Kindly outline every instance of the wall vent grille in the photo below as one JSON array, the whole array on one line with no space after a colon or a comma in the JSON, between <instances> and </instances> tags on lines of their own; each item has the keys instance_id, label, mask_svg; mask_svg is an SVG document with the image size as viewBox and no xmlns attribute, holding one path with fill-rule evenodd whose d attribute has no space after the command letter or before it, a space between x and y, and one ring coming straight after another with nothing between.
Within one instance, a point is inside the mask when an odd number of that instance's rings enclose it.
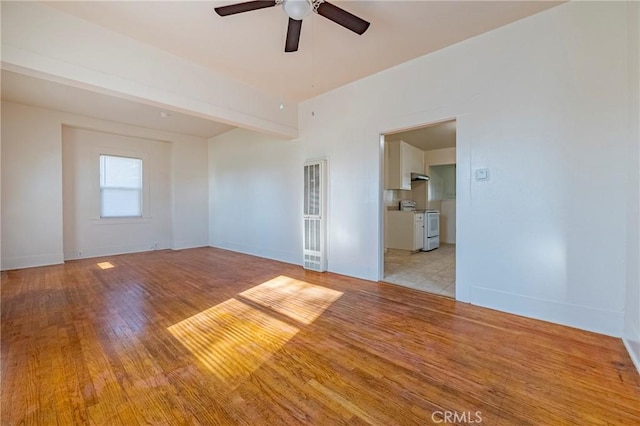
<instances>
[{"instance_id":1,"label":"wall vent grille","mask_svg":"<svg viewBox=\"0 0 640 426\"><path fill-rule=\"evenodd\" d=\"M304 260L303 264L305 269L323 272L327 270L326 242L326 183L327 165L326 160L307 162L304 165L304 203L303 210L304 228L303 239Z\"/></svg>"}]
</instances>

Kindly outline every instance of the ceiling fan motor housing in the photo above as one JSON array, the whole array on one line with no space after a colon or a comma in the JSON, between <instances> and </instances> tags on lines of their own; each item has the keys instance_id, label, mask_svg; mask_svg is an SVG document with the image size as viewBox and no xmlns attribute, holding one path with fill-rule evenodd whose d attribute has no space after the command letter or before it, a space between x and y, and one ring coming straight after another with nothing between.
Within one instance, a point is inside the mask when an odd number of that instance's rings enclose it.
<instances>
[{"instance_id":1,"label":"ceiling fan motor housing","mask_svg":"<svg viewBox=\"0 0 640 426\"><path fill-rule=\"evenodd\" d=\"M283 0L283 10L287 16L293 19L297 20L301 20L310 14L315 9L313 4L311 0Z\"/></svg>"}]
</instances>

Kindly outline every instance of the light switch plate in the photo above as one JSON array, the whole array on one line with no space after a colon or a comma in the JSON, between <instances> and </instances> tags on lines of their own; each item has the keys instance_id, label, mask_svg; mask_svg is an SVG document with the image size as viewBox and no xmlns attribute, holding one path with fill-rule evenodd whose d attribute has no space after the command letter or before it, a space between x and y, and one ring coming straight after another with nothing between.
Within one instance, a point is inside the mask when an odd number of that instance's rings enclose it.
<instances>
[{"instance_id":1,"label":"light switch plate","mask_svg":"<svg viewBox=\"0 0 640 426\"><path fill-rule=\"evenodd\" d=\"M478 181L485 181L489 180L489 169L485 168L481 169L476 169L475 172L475 180Z\"/></svg>"}]
</instances>

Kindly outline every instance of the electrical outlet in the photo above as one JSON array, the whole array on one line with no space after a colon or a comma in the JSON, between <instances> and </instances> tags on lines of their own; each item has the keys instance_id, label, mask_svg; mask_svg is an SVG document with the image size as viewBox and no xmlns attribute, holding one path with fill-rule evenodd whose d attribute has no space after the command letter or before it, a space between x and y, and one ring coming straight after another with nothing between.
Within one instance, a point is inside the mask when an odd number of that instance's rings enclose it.
<instances>
[{"instance_id":1,"label":"electrical outlet","mask_svg":"<svg viewBox=\"0 0 640 426\"><path fill-rule=\"evenodd\" d=\"M83 256L83 252L82 251L78 251L77 254L78 257L82 257Z\"/></svg>"}]
</instances>

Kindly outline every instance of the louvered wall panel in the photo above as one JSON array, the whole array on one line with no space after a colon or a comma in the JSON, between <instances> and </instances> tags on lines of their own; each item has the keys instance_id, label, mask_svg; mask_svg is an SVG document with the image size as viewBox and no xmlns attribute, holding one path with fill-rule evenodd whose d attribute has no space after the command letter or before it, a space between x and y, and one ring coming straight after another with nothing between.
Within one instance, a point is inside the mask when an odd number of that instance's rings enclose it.
<instances>
[{"instance_id":1,"label":"louvered wall panel","mask_svg":"<svg viewBox=\"0 0 640 426\"><path fill-rule=\"evenodd\" d=\"M327 269L326 247L326 160L306 162L304 166L304 204L303 208L304 224L303 238L304 258L303 264L305 269L323 272Z\"/></svg>"}]
</instances>

